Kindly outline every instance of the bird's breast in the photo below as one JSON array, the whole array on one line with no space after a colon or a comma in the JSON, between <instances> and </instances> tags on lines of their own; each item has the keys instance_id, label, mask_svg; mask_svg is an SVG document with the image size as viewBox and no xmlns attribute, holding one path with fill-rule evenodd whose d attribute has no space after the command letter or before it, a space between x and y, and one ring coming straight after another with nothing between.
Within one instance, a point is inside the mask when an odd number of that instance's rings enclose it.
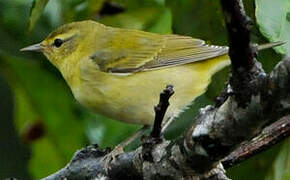
<instances>
[{"instance_id":1,"label":"bird's breast","mask_svg":"<svg viewBox=\"0 0 290 180\"><path fill-rule=\"evenodd\" d=\"M93 111L114 119L126 122L140 124L152 124L154 120L154 105L158 104L160 92L169 84L174 86L175 93L170 100L170 105L165 118L176 116L186 108L194 99L205 91L210 81L212 74L223 67L229 64L228 60L217 58L213 60L199 62L183 65L151 71L139 72L131 75L123 76L102 72L96 69L92 63L86 63L81 66L81 79L78 87L72 88L74 95L79 102Z\"/></svg>"}]
</instances>

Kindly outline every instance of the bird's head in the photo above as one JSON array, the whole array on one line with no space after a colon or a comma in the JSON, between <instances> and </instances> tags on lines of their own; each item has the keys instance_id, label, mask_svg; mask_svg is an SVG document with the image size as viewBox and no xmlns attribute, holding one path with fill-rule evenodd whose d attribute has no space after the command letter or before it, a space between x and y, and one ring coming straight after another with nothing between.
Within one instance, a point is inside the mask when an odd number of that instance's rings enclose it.
<instances>
[{"instance_id":1,"label":"bird's head","mask_svg":"<svg viewBox=\"0 0 290 180\"><path fill-rule=\"evenodd\" d=\"M20 51L33 51L42 52L49 60L53 64L60 69L63 65L69 61L82 55L82 51L86 48L86 41L88 41L88 36L93 33L97 31L98 27L99 29L105 26L93 21L81 21L79 22L75 22L64 25L58 28L53 32L48 35L44 40L37 44L32 45L21 49Z\"/></svg>"}]
</instances>

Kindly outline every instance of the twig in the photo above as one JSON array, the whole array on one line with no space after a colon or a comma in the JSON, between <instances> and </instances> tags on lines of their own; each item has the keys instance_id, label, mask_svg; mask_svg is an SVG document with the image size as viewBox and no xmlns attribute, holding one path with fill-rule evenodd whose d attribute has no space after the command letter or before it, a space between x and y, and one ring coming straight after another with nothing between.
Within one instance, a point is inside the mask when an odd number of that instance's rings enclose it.
<instances>
[{"instance_id":1,"label":"twig","mask_svg":"<svg viewBox=\"0 0 290 180\"><path fill-rule=\"evenodd\" d=\"M161 127L163 119L165 115L167 109L169 105L169 99L174 93L173 86L171 85L167 85L165 90L160 94L160 99L158 105L154 107L155 114L155 118L154 122L153 129L150 135L154 138L159 138L161 133Z\"/></svg>"},{"instance_id":2,"label":"twig","mask_svg":"<svg viewBox=\"0 0 290 180\"><path fill-rule=\"evenodd\" d=\"M147 161L153 162L153 160L152 151L155 145L161 142L161 128L162 122L164 118L166 111L169 105L169 99L174 93L173 86L171 85L167 85L165 89L160 93L160 97L158 105L154 107L155 114L155 118L153 128L149 136L146 136L142 138L142 158Z\"/></svg>"},{"instance_id":3,"label":"twig","mask_svg":"<svg viewBox=\"0 0 290 180\"><path fill-rule=\"evenodd\" d=\"M222 161L222 163L226 169L240 163L245 160L265 150L266 150L290 136L290 116L286 116L277 121L263 130L261 134L249 141L242 143L238 148L225 158Z\"/></svg>"}]
</instances>

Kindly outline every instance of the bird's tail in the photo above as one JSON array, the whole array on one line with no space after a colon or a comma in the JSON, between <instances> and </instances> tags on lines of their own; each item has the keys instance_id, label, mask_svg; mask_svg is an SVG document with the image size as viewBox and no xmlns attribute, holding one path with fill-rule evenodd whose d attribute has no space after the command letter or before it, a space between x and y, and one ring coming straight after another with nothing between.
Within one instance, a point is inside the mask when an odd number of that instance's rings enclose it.
<instances>
[{"instance_id":1,"label":"bird's tail","mask_svg":"<svg viewBox=\"0 0 290 180\"><path fill-rule=\"evenodd\" d=\"M282 45L286 43L286 41L276 41L278 42L273 42L264 44L258 45L258 49L259 51L262 50L274 47Z\"/></svg>"}]
</instances>

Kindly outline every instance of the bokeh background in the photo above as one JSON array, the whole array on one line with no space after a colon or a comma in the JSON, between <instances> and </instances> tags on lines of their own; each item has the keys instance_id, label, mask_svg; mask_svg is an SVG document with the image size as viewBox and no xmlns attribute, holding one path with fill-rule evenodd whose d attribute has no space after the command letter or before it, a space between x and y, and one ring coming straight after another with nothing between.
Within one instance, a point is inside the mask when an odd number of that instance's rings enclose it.
<instances>
[{"instance_id":1,"label":"bokeh background","mask_svg":"<svg viewBox=\"0 0 290 180\"><path fill-rule=\"evenodd\" d=\"M92 19L111 26L143 30L163 34L174 33L204 39L208 44L227 45L225 24L219 1L214 0L91 0L0 0L0 145L0 179L11 177L22 179L35 179L47 176L61 168L70 160L76 150L90 144L97 143L102 147L111 147L117 144L142 126L121 123L90 112L76 102L60 74L41 54L18 51L22 47L39 42L58 26L73 21ZM244 0L246 10L248 14L254 21L253 34L252 38L255 43L262 43L270 41L285 40L290 42L290 0ZM233 179L258 179L290 179L290 140L285 141L229 170L228 175ZM194 122L194 117L199 108L212 103L225 85L229 75L229 67L214 76L207 92L196 100L190 108L169 129L166 134L166 138L174 138L181 134L184 129ZM290 52L290 43L288 45L260 52L258 58L268 73L282 57ZM138 141L126 149L131 150L138 145Z\"/></svg>"}]
</instances>

